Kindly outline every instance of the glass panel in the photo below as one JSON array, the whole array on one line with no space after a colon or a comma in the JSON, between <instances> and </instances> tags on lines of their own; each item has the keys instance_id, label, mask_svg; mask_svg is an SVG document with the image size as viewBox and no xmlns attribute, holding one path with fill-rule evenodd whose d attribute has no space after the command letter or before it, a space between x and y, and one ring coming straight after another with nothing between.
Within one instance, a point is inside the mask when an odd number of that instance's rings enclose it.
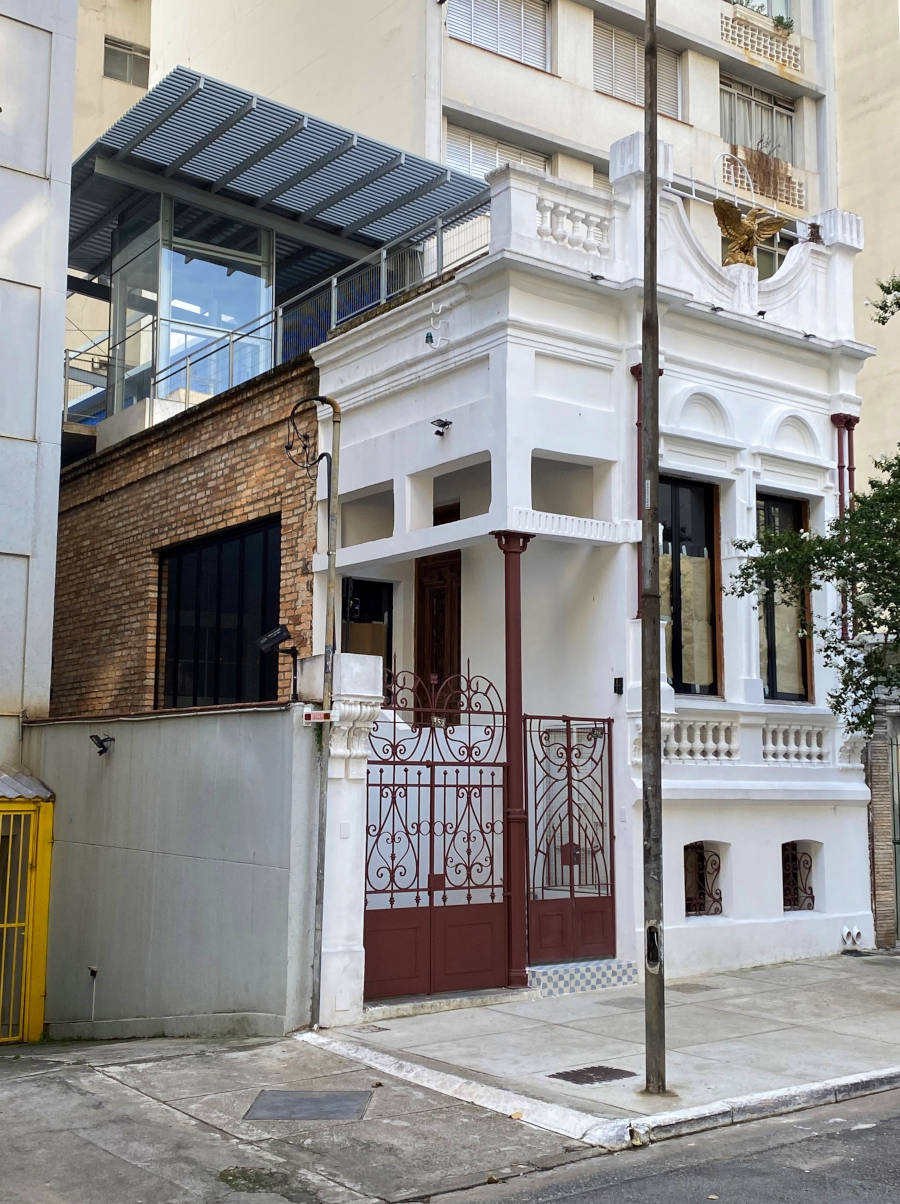
<instances>
[{"instance_id":1,"label":"glass panel","mask_svg":"<svg viewBox=\"0 0 900 1204\"><path fill-rule=\"evenodd\" d=\"M672 533L672 486L667 482L661 481L659 488L659 507L661 531L660 562L660 596L661 619L665 625L665 667L667 679L671 685L674 681L673 658L674 618L673 581L672 564L673 556Z\"/></svg>"},{"instance_id":2,"label":"glass panel","mask_svg":"<svg viewBox=\"0 0 900 1204\"><path fill-rule=\"evenodd\" d=\"M217 613L219 589L218 576L218 546L212 545L202 548L199 557L197 628L196 702L198 706L211 705L217 701L216 680L216 661Z\"/></svg>"},{"instance_id":3,"label":"glass panel","mask_svg":"<svg viewBox=\"0 0 900 1204\"><path fill-rule=\"evenodd\" d=\"M681 606L682 682L687 692L707 692L712 689L714 677L714 653L712 611L712 567L710 558L706 491L703 487L687 486L679 491L679 557Z\"/></svg>"},{"instance_id":4,"label":"glass panel","mask_svg":"<svg viewBox=\"0 0 900 1204\"><path fill-rule=\"evenodd\" d=\"M241 635L242 684L244 701L255 701L260 699L260 668L261 654L254 642L266 629L263 623L263 565L264 537L260 530L247 535L244 543L243 588L244 603L243 608L243 626ZM276 656L275 652L266 655Z\"/></svg>"},{"instance_id":5,"label":"glass panel","mask_svg":"<svg viewBox=\"0 0 900 1204\"><path fill-rule=\"evenodd\" d=\"M149 59L141 55L135 54L132 60L132 75L131 82L135 85L145 89L149 86Z\"/></svg>"},{"instance_id":6,"label":"glass panel","mask_svg":"<svg viewBox=\"0 0 900 1204\"><path fill-rule=\"evenodd\" d=\"M129 82L129 56L127 52L107 44L104 48L104 65L103 72L104 76L125 82Z\"/></svg>"},{"instance_id":7,"label":"glass panel","mask_svg":"<svg viewBox=\"0 0 900 1204\"><path fill-rule=\"evenodd\" d=\"M193 706L195 699L195 647L198 573L198 556L196 551L188 551L181 555L181 586L179 594L178 637L178 657L175 705L180 707Z\"/></svg>"},{"instance_id":8,"label":"glass panel","mask_svg":"<svg viewBox=\"0 0 900 1204\"><path fill-rule=\"evenodd\" d=\"M219 643L219 701L224 703L238 701L241 696L238 659L238 642L240 622L240 593L241 543L238 538L226 539L221 546L221 561Z\"/></svg>"},{"instance_id":9,"label":"glass panel","mask_svg":"<svg viewBox=\"0 0 900 1204\"><path fill-rule=\"evenodd\" d=\"M804 644L798 633L803 617L802 606L785 602L780 592L767 592L761 596L759 621L760 641L760 673L764 683L764 693L767 698L778 697L803 701L809 696L805 678L806 656ZM801 515L799 504L785 499L759 498L757 504L757 528L780 531L800 529Z\"/></svg>"},{"instance_id":10,"label":"glass panel","mask_svg":"<svg viewBox=\"0 0 900 1204\"><path fill-rule=\"evenodd\" d=\"M142 210L116 232L111 282L111 310L109 378L113 396L113 410L123 409L150 396L154 346L154 320L157 314L159 241L158 202L152 211ZM156 216L154 221L147 223L151 211Z\"/></svg>"}]
</instances>

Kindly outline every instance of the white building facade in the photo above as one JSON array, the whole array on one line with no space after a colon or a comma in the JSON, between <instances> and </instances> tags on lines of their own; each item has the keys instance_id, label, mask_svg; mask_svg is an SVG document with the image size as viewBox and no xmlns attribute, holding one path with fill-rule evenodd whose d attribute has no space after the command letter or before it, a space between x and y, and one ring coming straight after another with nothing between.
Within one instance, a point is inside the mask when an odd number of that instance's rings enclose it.
<instances>
[{"instance_id":1,"label":"white building facade","mask_svg":"<svg viewBox=\"0 0 900 1204\"><path fill-rule=\"evenodd\" d=\"M0 139L0 271L0 357L4 366L0 386L0 632L0 766L21 766L21 716L46 716L49 701L60 440L60 366L63 341L71 147L71 119L77 11L75 0L5 0L0 11L0 73L5 82Z\"/></svg>"},{"instance_id":2,"label":"white building facade","mask_svg":"<svg viewBox=\"0 0 900 1204\"><path fill-rule=\"evenodd\" d=\"M322 387L344 410L340 475L344 649L384 653L397 672L413 669L419 680L483 677L505 692L504 562L495 533L507 532L520 541L523 711L549 718L550 745L573 716L582 746L592 745L602 720L611 720L596 832L558 837L553 869L533 810L549 770L529 763L527 718L524 801L528 810L530 964L601 956L629 966L641 957L640 662L637 567L640 531L637 464L641 302L642 138L635 133L612 146L609 193L555 178L527 166L507 166L493 174L489 249L431 292L338 333L313 351ZM703 250L671 185L672 147L660 148L661 461L662 504L665 926L668 971L675 976L838 951L846 927L871 944L866 790L856 741L846 739L826 706L830 674L796 639L796 614L724 592L738 560L731 540L754 536L759 521L823 526L838 508L832 415L857 413L854 380L870 350L853 340L852 259L863 243L860 219L834 209L819 216L823 242L800 241L774 278L760 283L751 267L723 268ZM534 902L570 893L613 899L612 936L590 942L591 917L554 945L552 915L542 957L533 956L541 918ZM378 860L378 797L371 760L367 864ZM578 869L601 844L602 878ZM369 909L387 906L370 880ZM320 446L329 446L329 419L323 410ZM462 690L448 711L465 710ZM375 761L393 758L373 743Z\"/></svg>"}]
</instances>

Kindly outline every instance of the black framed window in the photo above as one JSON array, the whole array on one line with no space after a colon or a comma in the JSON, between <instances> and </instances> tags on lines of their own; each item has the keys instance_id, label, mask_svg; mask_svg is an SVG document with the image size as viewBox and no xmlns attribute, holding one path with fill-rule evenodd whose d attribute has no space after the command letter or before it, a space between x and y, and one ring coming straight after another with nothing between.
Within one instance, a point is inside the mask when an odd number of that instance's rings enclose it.
<instances>
[{"instance_id":1,"label":"black framed window","mask_svg":"<svg viewBox=\"0 0 900 1204\"><path fill-rule=\"evenodd\" d=\"M662 530L660 557L661 616L665 622L667 678L677 693L708 695L717 693L717 645L715 591L715 562L714 489L711 485L675 478L660 478L660 523Z\"/></svg>"},{"instance_id":2,"label":"black framed window","mask_svg":"<svg viewBox=\"0 0 900 1204\"><path fill-rule=\"evenodd\" d=\"M761 596L759 608L760 670L766 698L790 701L809 701L809 692L807 647L798 634L804 616L805 600L798 604L786 603L777 591L768 588ZM796 500L763 495L757 495L757 525L759 531L798 531L803 529L803 504Z\"/></svg>"},{"instance_id":3,"label":"black framed window","mask_svg":"<svg viewBox=\"0 0 900 1204\"><path fill-rule=\"evenodd\" d=\"M255 641L279 622L281 516L274 517L162 551L160 558L159 624L156 707L186 707L269 700L277 698L278 652L260 653Z\"/></svg>"},{"instance_id":4,"label":"black framed window","mask_svg":"<svg viewBox=\"0 0 900 1204\"><path fill-rule=\"evenodd\" d=\"M352 653L382 656L385 671L391 669L393 612L393 584L389 582L351 578L347 577L342 580L342 622L341 645L343 651Z\"/></svg>"}]
</instances>

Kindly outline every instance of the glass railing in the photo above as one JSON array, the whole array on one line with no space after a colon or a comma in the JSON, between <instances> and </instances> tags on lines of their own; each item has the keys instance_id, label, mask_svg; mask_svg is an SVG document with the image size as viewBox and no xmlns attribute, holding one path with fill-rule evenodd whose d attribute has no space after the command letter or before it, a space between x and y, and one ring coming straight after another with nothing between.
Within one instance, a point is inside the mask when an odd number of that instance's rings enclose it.
<instances>
[{"instance_id":1,"label":"glass railing","mask_svg":"<svg viewBox=\"0 0 900 1204\"><path fill-rule=\"evenodd\" d=\"M194 405L313 349L348 321L404 296L487 251L490 240L490 200L486 200L443 216L420 229L414 238L390 244L321 283L236 329L223 330L171 318L146 318L119 343L109 347L106 339L65 355L64 420L94 424L112 412L153 396ZM108 381L113 383L118 396L107 401Z\"/></svg>"}]
</instances>

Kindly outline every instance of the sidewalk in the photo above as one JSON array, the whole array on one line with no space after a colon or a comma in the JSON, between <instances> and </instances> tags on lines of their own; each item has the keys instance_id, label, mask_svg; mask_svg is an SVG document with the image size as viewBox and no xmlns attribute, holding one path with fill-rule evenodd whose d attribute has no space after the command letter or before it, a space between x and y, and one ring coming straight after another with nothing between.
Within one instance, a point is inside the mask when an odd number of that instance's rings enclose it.
<instances>
[{"instance_id":1,"label":"sidewalk","mask_svg":"<svg viewBox=\"0 0 900 1204\"><path fill-rule=\"evenodd\" d=\"M605 1118L623 1118L707 1105L725 1099L900 1066L900 956L843 956L721 973L667 984L668 1096L662 1099L643 1093L644 1057L643 989L638 986L375 1022L341 1030L334 1035L430 1068ZM628 1074L608 1081L576 1081L607 1076L609 1071ZM581 1070L570 1079L553 1076Z\"/></svg>"},{"instance_id":2,"label":"sidewalk","mask_svg":"<svg viewBox=\"0 0 900 1204\"><path fill-rule=\"evenodd\" d=\"M677 1110L699 1105L707 1110L701 1128L751 1116L710 1107L724 1098L900 1066L900 957L837 958L714 975L669 985L669 1070L673 1093L663 1099L643 1096L643 1014L639 987L629 987L546 1000L529 1000L362 1024L351 1029L272 1040L75 1042L0 1047L0 1125L4 1134L0 1196L5 1204L178 1204L244 1200L249 1192L259 1204L341 1204L414 1200L599 1155L613 1129L625 1145L678 1132ZM597 1083L571 1082L552 1075L597 1066L632 1072L632 1077ZM774 1114L836 1096L832 1089L774 1104ZM885 1081L848 1085L847 1095L897 1085L900 1071ZM654 1112L657 1131L640 1119Z\"/></svg>"}]
</instances>

